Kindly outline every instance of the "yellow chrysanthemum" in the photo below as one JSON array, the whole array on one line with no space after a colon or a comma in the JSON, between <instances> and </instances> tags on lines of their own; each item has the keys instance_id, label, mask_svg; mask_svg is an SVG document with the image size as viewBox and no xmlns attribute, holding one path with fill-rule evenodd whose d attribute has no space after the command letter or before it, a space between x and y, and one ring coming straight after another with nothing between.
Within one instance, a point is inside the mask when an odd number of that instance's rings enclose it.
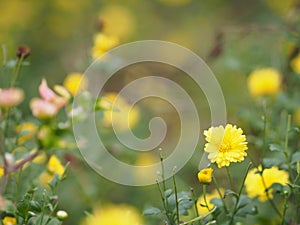
<instances>
[{"instance_id":1,"label":"yellow chrysanthemum","mask_svg":"<svg viewBox=\"0 0 300 225\"><path fill-rule=\"evenodd\" d=\"M95 35L94 40L94 45L92 48L92 55L93 59L96 59L101 56L108 51L118 45L119 41L117 37L116 36L108 35L107 35L103 33L99 33Z\"/></svg>"},{"instance_id":2,"label":"yellow chrysanthemum","mask_svg":"<svg viewBox=\"0 0 300 225\"><path fill-rule=\"evenodd\" d=\"M248 149L247 146L246 137L243 133L242 129L237 127L230 124L227 124L225 128L222 126L216 127L212 127L204 131L205 139L208 143L205 144L204 152L208 152L208 157L212 163L216 162L219 168L225 166L229 166L231 162L239 162L243 161L245 156L247 156L246 150Z\"/></svg>"},{"instance_id":3,"label":"yellow chrysanthemum","mask_svg":"<svg viewBox=\"0 0 300 225\"><path fill-rule=\"evenodd\" d=\"M15 225L17 222L16 218L11 216L5 216L2 220L2 224L5 225Z\"/></svg>"},{"instance_id":4,"label":"yellow chrysanthemum","mask_svg":"<svg viewBox=\"0 0 300 225\"><path fill-rule=\"evenodd\" d=\"M95 209L93 215L88 216L82 221L81 225L142 225L143 221L137 209L131 206L123 204L119 205L111 205L101 208Z\"/></svg>"},{"instance_id":5,"label":"yellow chrysanthemum","mask_svg":"<svg viewBox=\"0 0 300 225\"><path fill-rule=\"evenodd\" d=\"M103 97L105 98L110 101L111 101L113 106L112 109L104 111L103 120L103 125L107 127L112 127L114 124L114 129L118 131L123 132L128 130L128 128L132 128L136 125L139 120L139 111L137 107L131 107L123 98L119 96L119 100L117 102L115 101L117 97L117 93L108 93Z\"/></svg>"},{"instance_id":6,"label":"yellow chrysanthemum","mask_svg":"<svg viewBox=\"0 0 300 225\"><path fill-rule=\"evenodd\" d=\"M204 168L206 169L201 169L203 170L199 171L198 175L198 179L200 183L207 184L211 183L212 179L212 177L213 169L211 168Z\"/></svg>"},{"instance_id":7,"label":"yellow chrysanthemum","mask_svg":"<svg viewBox=\"0 0 300 225\"><path fill-rule=\"evenodd\" d=\"M68 74L63 83L63 86L74 96L78 94L87 88L88 84L88 80L87 79L83 74L79 73L72 73Z\"/></svg>"},{"instance_id":8,"label":"yellow chrysanthemum","mask_svg":"<svg viewBox=\"0 0 300 225\"><path fill-rule=\"evenodd\" d=\"M213 203L210 202L211 200L216 198L220 198L220 197L217 190L216 189L211 193L207 193L206 196L207 208L205 202L204 197L203 195L198 198L197 203L197 210L199 214L200 215L204 215L208 213L208 212L214 208L214 207ZM220 191L222 195L224 194L224 190L222 189L220 189Z\"/></svg>"},{"instance_id":9,"label":"yellow chrysanthemum","mask_svg":"<svg viewBox=\"0 0 300 225\"><path fill-rule=\"evenodd\" d=\"M295 71L296 73L300 73L300 55L299 53L296 57L291 60L290 65L294 72Z\"/></svg>"},{"instance_id":10,"label":"yellow chrysanthemum","mask_svg":"<svg viewBox=\"0 0 300 225\"><path fill-rule=\"evenodd\" d=\"M21 135L19 136L17 141L19 145L23 144L23 143L32 138L36 134L37 130L37 126L34 124L30 122L26 122L21 124L16 127L16 131L17 133L21 133Z\"/></svg>"},{"instance_id":11,"label":"yellow chrysanthemum","mask_svg":"<svg viewBox=\"0 0 300 225\"><path fill-rule=\"evenodd\" d=\"M275 167L269 168L264 170L262 176L257 172L262 170L260 165L257 170L257 168L250 170L247 176L245 183L245 187L246 191L248 194L248 196L252 198L257 197L261 201L266 201L267 199L267 195L265 190L270 187L273 183L279 183L283 185L289 183L289 177L288 172L287 172L283 170L279 170L278 167L273 166ZM269 194L270 198L273 198L272 191L273 190L269 190Z\"/></svg>"},{"instance_id":12,"label":"yellow chrysanthemum","mask_svg":"<svg viewBox=\"0 0 300 225\"><path fill-rule=\"evenodd\" d=\"M55 173L56 174L61 178L65 170L64 166L63 166L58 158L54 155L52 155L49 160L47 164L47 171L40 175L39 181L42 185L46 186L54 177Z\"/></svg>"},{"instance_id":13,"label":"yellow chrysanthemum","mask_svg":"<svg viewBox=\"0 0 300 225\"><path fill-rule=\"evenodd\" d=\"M271 68L261 68L263 69L258 69L254 71L249 75L248 80L248 88L250 92L250 93L253 97L257 97L269 95L275 95L279 93L281 84L281 76L279 72L275 69Z\"/></svg>"}]
</instances>

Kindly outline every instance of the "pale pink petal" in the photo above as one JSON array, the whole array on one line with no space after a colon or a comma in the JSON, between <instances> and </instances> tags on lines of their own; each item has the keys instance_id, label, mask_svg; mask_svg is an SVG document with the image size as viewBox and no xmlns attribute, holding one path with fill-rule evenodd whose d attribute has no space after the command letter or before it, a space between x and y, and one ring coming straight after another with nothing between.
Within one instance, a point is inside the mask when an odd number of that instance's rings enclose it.
<instances>
[{"instance_id":1,"label":"pale pink petal","mask_svg":"<svg viewBox=\"0 0 300 225\"><path fill-rule=\"evenodd\" d=\"M39 92L42 98L47 101L51 101L56 97L58 96L48 87L47 82L45 79L43 79L39 87Z\"/></svg>"}]
</instances>

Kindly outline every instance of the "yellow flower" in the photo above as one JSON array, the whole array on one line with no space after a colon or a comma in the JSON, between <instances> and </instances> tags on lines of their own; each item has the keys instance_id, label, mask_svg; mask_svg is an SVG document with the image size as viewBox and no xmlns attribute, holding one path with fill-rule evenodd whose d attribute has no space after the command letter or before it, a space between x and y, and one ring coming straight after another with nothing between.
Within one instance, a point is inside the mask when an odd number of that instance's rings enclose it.
<instances>
[{"instance_id":1,"label":"yellow flower","mask_svg":"<svg viewBox=\"0 0 300 225\"><path fill-rule=\"evenodd\" d=\"M234 126L227 124L225 128L222 126L216 127L212 127L204 131L205 139L208 143L205 144L204 152L208 152L208 157L212 163L216 162L219 168L225 166L229 166L231 162L239 162L243 161L245 156L247 156L246 150L248 149L245 135L243 135L243 130Z\"/></svg>"},{"instance_id":2,"label":"yellow flower","mask_svg":"<svg viewBox=\"0 0 300 225\"><path fill-rule=\"evenodd\" d=\"M298 108L297 108L293 115L293 119L296 125L299 126L300 126L300 107Z\"/></svg>"},{"instance_id":3,"label":"yellow flower","mask_svg":"<svg viewBox=\"0 0 300 225\"><path fill-rule=\"evenodd\" d=\"M5 216L2 220L3 225L13 225L17 224L17 221L15 217L9 216Z\"/></svg>"},{"instance_id":4,"label":"yellow flower","mask_svg":"<svg viewBox=\"0 0 300 225\"><path fill-rule=\"evenodd\" d=\"M272 68L264 68L255 70L249 75L248 80L248 88L250 92L250 94L254 97L258 97L268 95L275 95L280 92L281 81L281 77L280 73L276 70Z\"/></svg>"},{"instance_id":5,"label":"yellow flower","mask_svg":"<svg viewBox=\"0 0 300 225\"><path fill-rule=\"evenodd\" d=\"M142 225L143 221L137 209L131 206L123 204L119 205L111 205L101 208L99 208L95 209L93 215L88 216L82 221L81 225Z\"/></svg>"},{"instance_id":6,"label":"yellow flower","mask_svg":"<svg viewBox=\"0 0 300 225\"><path fill-rule=\"evenodd\" d=\"M39 181L42 185L46 186L52 179L53 181L53 179L56 173L60 178L61 178L65 170L64 166L61 163L58 158L54 155L52 155L49 160L47 164L47 171L40 175Z\"/></svg>"},{"instance_id":7,"label":"yellow flower","mask_svg":"<svg viewBox=\"0 0 300 225\"><path fill-rule=\"evenodd\" d=\"M288 172L279 169L278 167L274 166L271 168L265 169L262 174L262 178L259 173L256 172L261 171L261 166L259 166L257 170L257 168L250 170L247 176L245 183L245 187L246 191L248 194L248 196L252 198L257 197L261 201L266 201L267 199L267 195L265 190L270 187L273 183L279 183L283 185L290 182L289 181L289 177ZM269 195L272 199L273 197L272 190L273 189L269 190Z\"/></svg>"},{"instance_id":8,"label":"yellow flower","mask_svg":"<svg viewBox=\"0 0 300 225\"><path fill-rule=\"evenodd\" d=\"M3 176L4 172L4 168L2 167L0 167L0 178Z\"/></svg>"},{"instance_id":9,"label":"yellow flower","mask_svg":"<svg viewBox=\"0 0 300 225\"><path fill-rule=\"evenodd\" d=\"M294 72L295 71L296 73L300 73L300 55L299 53L296 57L291 60L290 65Z\"/></svg>"},{"instance_id":10,"label":"yellow flower","mask_svg":"<svg viewBox=\"0 0 300 225\"><path fill-rule=\"evenodd\" d=\"M83 74L79 73L72 73L68 74L63 83L63 86L74 96L78 94L87 88L88 84L88 80L87 79Z\"/></svg>"},{"instance_id":11,"label":"yellow flower","mask_svg":"<svg viewBox=\"0 0 300 225\"><path fill-rule=\"evenodd\" d=\"M92 55L93 59L96 59L101 56L108 51L118 45L119 41L117 37L111 35L111 36L101 33L99 33L95 35L94 40L94 45L92 48Z\"/></svg>"},{"instance_id":12,"label":"yellow flower","mask_svg":"<svg viewBox=\"0 0 300 225\"><path fill-rule=\"evenodd\" d=\"M213 169L211 168L204 168L206 169L202 169L198 174L198 179L200 183L207 184L211 183L212 179L212 175Z\"/></svg>"},{"instance_id":13,"label":"yellow flower","mask_svg":"<svg viewBox=\"0 0 300 225\"><path fill-rule=\"evenodd\" d=\"M19 145L23 144L23 143L32 138L36 134L37 130L37 126L34 124L30 122L24 122L16 127L16 132L20 134L21 134L18 138L18 140L17 141Z\"/></svg>"},{"instance_id":14,"label":"yellow flower","mask_svg":"<svg viewBox=\"0 0 300 225\"><path fill-rule=\"evenodd\" d=\"M103 119L102 121L104 126L108 127L112 127L112 125L114 125L114 129L118 131L123 132L128 130L128 128L132 128L136 125L139 120L139 111L137 107L131 107L123 98L119 96L119 100L117 102L115 101L117 97L117 93L108 93L103 97L105 98L112 102L112 109L104 111Z\"/></svg>"},{"instance_id":15,"label":"yellow flower","mask_svg":"<svg viewBox=\"0 0 300 225\"><path fill-rule=\"evenodd\" d=\"M41 164L45 163L45 162L47 158L47 156L45 152L43 151L39 151L39 153L32 161L32 162L37 164ZM36 149L33 149L30 153L32 154Z\"/></svg>"},{"instance_id":16,"label":"yellow flower","mask_svg":"<svg viewBox=\"0 0 300 225\"><path fill-rule=\"evenodd\" d=\"M65 169L59 160L55 155L52 155L49 160L47 166L48 171L52 174L58 173L57 174L61 177L63 174Z\"/></svg>"},{"instance_id":17,"label":"yellow flower","mask_svg":"<svg viewBox=\"0 0 300 225\"><path fill-rule=\"evenodd\" d=\"M216 189L211 193L207 193L206 196L207 208L205 202L204 197L203 195L198 198L197 203L197 210L199 214L200 215L204 215L208 213L208 212L214 208L214 205L210 202L211 200L216 198L220 198L220 197L217 190ZM220 189L220 191L222 195L224 194L224 190L222 189Z\"/></svg>"},{"instance_id":18,"label":"yellow flower","mask_svg":"<svg viewBox=\"0 0 300 225\"><path fill-rule=\"evenodd\" d=\"M99 18L99 20L104 22L103 32L106 34L112 35L125 39L131 36L131 35L135 30L135 19L133 15L128 8L121 5L117 5L113 4L114 5L109 5L104 8L100 13Z\"/></svg>"}]
</instances>

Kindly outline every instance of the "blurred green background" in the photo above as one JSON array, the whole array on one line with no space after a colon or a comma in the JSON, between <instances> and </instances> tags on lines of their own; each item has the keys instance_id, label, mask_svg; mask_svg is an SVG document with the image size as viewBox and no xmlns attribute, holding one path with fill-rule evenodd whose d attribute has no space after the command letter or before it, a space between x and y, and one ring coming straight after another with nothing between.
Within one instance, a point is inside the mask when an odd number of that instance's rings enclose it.
<instances>
[{"instance_id":1,"label":"blurred green background","mask_svg":"<svg viewBox=\"0 0 300 225\"><path fill-rule=\"evenodd\" d=\"M237 109L242 105L247 105L249 98L246 88L246 75L253 69L260 66L270 66L282 69L286 62L286 56L290 49L282 32L282 27L288 24L294 15L287 14L297 1L291 0L282 1L278 0L212 0L208 1L198 0L95 0L91 1L83 0L54 0L48 1L26 0L0 0L0 42L3 48L7 49L8 58L14 58L19 45L28 45L31 50L31 55L28 59L31 65L23 67L19 84L26 91L26 100L23 106L25 114L30 114L28 103L30 99L38 94L37 88L42 77L46 78L51 86L62 82L66 75L71 72L83 72L92 61L90 52L93 44L93 35L100 31L101 21L104 21L104 32L116 35L120 38L120 44L139 40L156 39L174 42L190 49L204 59L213 71L221 86L225 96L228 113L228 120L232 123L237 121ZM90 170L86 165L68 153L64 156L71 161L71 165L68 178L59 189L59 193L62 208L68 209L70 217L65 224L78 224L78 219L84 216L84 211L98 202L125 202L138 206L141 210L148 204L160 205L159 194L155 186L143 187L127 187L107 181ZM198 187L196 176L203 146L203 137L200 137L199 147L196 151L195 155L179 174L178 182L181 189L189 186ZM173 77L188 89L202 114L201 121L202 129L207 129L209 125L209 109L202 93L186 78ZM117 90L133 78L128 75L128 79L115 77L109 85L108 90ZM0 62L4 61L1 53ZM4 81L0 81L2 87ZM8 77L11 72L7 71Z\"/></svg>"}]
</instances>

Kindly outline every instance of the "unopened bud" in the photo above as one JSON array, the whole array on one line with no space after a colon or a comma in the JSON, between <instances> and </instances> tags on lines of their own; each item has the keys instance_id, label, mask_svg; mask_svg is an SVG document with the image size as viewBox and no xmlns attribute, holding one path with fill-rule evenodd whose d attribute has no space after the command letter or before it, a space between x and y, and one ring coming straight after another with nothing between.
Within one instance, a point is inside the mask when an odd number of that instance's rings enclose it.
<instances>
[{"instance_id":1,"label":"unopened bud","mask_svg":"<svg viewBox=\"0 0 300 225\"><path fill-rule=\"evenodd\" d=\"M63 210L59 210L58 212L57 210L56 216L59 220L63 220L67 218L68 218L68 213L67 212Z\"/></svg>"},{"instance_id":2,"label":"unopened bud","mask_svg":"<svg viewBox=\"0 0 300 225\"><path fill-rule=\"evenodd\" d=\"M30 54L30 48L28 46L22 45L24 46L20 46L17 50L16 54L18 58L24 58L24 59L28 57Z\"/></svg>"},{"instance_id":3,"label":"unopened bud","mask_svg":"<svg viewBox=\"0 0 300 225\"><path fill-rule=\"evenodd\" d=\"M212 181L212 177L213 169L211 168L205 168L198 172L198 179L200 183L205 184L210 184Z\"/></svg>"}]
</instances>

